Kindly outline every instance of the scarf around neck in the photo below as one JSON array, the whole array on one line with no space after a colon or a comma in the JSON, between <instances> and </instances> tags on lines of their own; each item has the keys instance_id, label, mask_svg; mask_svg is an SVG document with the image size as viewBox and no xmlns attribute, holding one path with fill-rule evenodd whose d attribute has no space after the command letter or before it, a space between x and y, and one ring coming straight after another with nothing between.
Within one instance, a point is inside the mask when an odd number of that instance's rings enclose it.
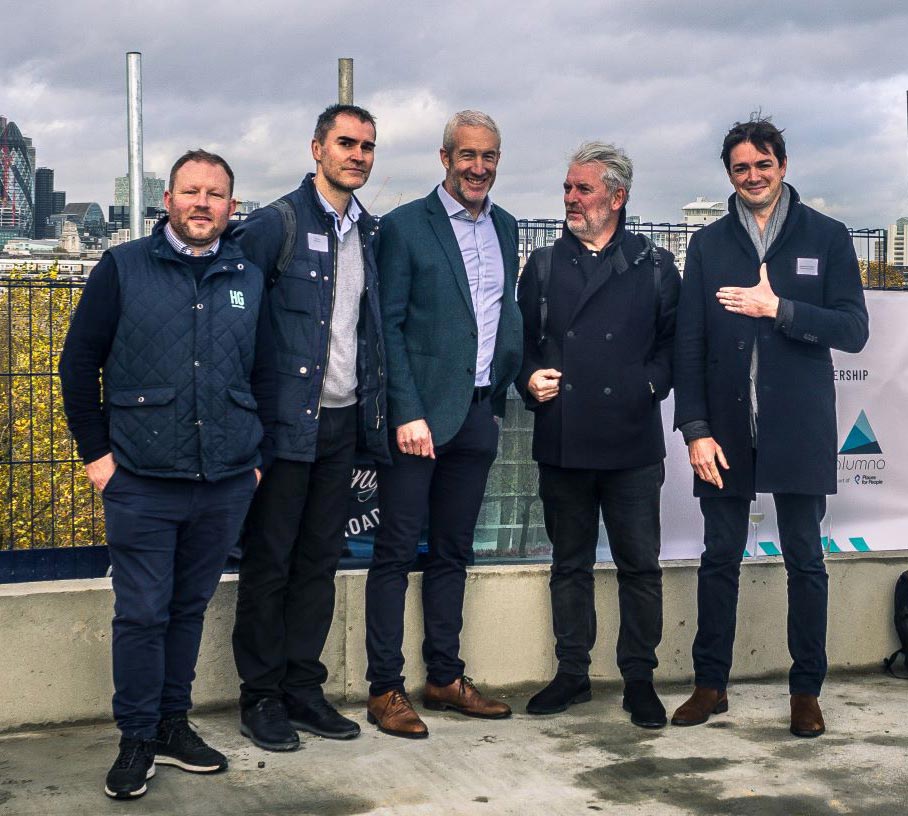
<instances>
[{"instance_id":1,"label":"scarf around neck","mask_svg":"<svg viewBox=\"0 0 908 816\"><path fill-rule=\"evenodd\" d=\"M791 198L788 186L783 183L781 194L770 216L762 233L759 228L752 210L744 205L739 195L734 196L738 217L752 241L761 263L762 263L767 251L778 236L787 217ZM750 427L752 443L756 449L757 442L757 424L758 408L757 385L758 357L758 344L754 343L749 373L750 419Z\"/></svg>"},{"instance_id":2,"label":"scarf around neck","mask_svg":"<svg viewBox=\"0 0 908 816\"><path fill-rule=\"evenodd\" d=\"M791 196L788 186L783 183L780 196L773 211L770 216L762 233L760 230L752 210L743 203L739 195L735 195L735 200L738 217L752 241L761 263L772 244L778 236L787 217L790 204Z\"/></svg>"}]
</instances>

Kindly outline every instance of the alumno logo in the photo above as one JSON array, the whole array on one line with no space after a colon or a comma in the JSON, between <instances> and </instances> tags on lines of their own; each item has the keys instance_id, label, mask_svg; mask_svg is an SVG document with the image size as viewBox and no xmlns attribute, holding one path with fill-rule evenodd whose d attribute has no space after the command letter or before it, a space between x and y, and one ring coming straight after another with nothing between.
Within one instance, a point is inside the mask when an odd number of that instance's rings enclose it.
<instances>
[{"instance_id":1,"label":"alumno logo","mask_svg":"<svg viewBox=\"0 0 908 816\"><path fill-rule=\"evenodd\" d=\"M840 475L838 481L842 483L853 483L857 485L882 485L881 473L886 469L886 460L883 456L881 446L864 410L861 411L839 451L837 466Z\"/></svg>"}]
</instances>

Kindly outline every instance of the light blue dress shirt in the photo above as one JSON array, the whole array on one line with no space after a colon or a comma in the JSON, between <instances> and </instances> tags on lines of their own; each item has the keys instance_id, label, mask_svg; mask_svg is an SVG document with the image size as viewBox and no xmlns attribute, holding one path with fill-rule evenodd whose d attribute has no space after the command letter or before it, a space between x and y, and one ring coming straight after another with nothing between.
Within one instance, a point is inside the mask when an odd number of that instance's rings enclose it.
<instances>
[{"instance_id":1,"label":"light blue dress shirt","mask_svg":"<svg viewBox=\"0 0 908 816\"><path fill-rule=\"evenodd\" d=\"M437 191L440 199L449 217L465 266L478 333L478 347L475 371L475 385L479 387L491 384L491 365L493 357L504 289L504 270L501 249L491 214L492 201L487 197L480 215L475 221L470 213L439 184Z\"/></svg>"}]
</instances>

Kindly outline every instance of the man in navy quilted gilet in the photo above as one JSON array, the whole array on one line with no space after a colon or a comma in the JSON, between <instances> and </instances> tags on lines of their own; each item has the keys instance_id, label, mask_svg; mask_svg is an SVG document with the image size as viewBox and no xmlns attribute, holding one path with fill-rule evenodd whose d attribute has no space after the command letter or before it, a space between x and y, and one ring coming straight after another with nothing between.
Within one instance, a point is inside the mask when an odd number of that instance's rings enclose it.
<instances>
[{"instance_id":1,"label":"man in navy quilted gilet","mask_svg":"<svg viewBox=\"0 0 908 816\"><path fill-rule=\"evenodd\" d=\"M121 736L119 754L106 779L105 794L120 800L142 796L158 762L199 774L226 770L227 758L209 746L191 728L187 718L205 611L270 455L275 390L272 337L262 274L225 230L235 209L232 171L223 158L200 149L184 153L172 169L164 201L168 214L148 236L110 249L93 270L73 318L60 361L64 408L89 479L102 496L115 602L113 625L113 711Z\"/></svg>"}]
</instances>

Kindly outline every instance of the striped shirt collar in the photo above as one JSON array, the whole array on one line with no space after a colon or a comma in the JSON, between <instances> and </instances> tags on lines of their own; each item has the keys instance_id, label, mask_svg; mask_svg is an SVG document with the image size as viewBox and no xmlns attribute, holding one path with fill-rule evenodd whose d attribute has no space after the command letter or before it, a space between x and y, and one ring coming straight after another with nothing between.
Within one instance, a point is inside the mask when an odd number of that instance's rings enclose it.
<instances>
[{"instance_id":1,"label":"striped shirt collar","mask_svg":"<svg viewBox=\"0 0 908 816\"><path fill-rule=\"evenodd\" d=\"M164 232L169 244L178 254L189 255L196 255L192 247L181 240L176 234L168 221L164 227ZM199 257L212 256L218 253L220 246L220 237L218 237L210 247L203 252L197 254Z\"/></svg>"}]
</instances>

